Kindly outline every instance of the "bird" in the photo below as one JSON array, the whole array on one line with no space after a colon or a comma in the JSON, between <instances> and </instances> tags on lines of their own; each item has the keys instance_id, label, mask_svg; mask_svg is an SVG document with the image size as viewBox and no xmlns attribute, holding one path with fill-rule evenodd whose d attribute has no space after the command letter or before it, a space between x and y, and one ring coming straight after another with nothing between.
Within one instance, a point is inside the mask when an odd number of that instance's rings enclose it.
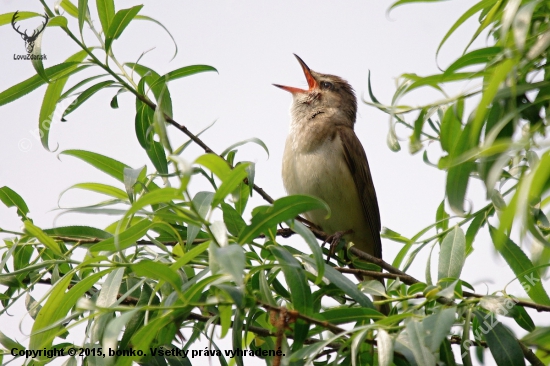
<instances>
[{"instance_id":1,"label":"bird","mask_svg":"<svg viewBox=\"0 0 550 366\"><path fill-rule=\"evenodd\" d=\"M329 218L324 210L317 210L304 213L305 218L338 241L342 238L347 242L352 242L355 247L378 258L382 258L381 223L377 197L365 151L354 130L357 112L357 99L353 88L345 79L334 75L324 74L311 70L301 58L295 54L307 80L308 89L304 89L276 84L272 85L291 93L292 97L290 129L285 144L282 165L282 176L284 187L288 194L308 195L318 197L327 203L331 212ZM381 306L383 312L389 312L388 306Z\"/></svg>"}]
</instances>

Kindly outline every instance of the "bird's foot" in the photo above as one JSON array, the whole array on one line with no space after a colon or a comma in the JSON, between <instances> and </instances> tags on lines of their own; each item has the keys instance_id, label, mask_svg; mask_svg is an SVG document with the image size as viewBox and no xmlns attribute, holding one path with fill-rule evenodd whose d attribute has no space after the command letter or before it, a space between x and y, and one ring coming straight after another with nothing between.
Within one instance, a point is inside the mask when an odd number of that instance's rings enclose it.
<instances>
[{"instance_id":1,"label":"bird's foot","mask_svg":"<svg viewBox=\"0 0 550 366\"><path fill-rule=\"evenodd\" d=\"M330 245L329 253L326 262L328 263L333 256L339 243L343 236L353 232L353 230L349 229L351 230L343 231L339 231L327 237L325 241L322 244L323 247L326 243L329 243Z\"/></svg>"}]
</instances>

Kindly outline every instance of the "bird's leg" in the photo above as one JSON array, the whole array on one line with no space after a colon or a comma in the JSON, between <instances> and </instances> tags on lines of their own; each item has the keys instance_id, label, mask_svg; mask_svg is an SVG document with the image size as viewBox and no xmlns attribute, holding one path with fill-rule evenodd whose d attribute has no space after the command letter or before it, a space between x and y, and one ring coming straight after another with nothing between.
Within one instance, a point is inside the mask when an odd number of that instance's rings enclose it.
<instances>
[{"instance_id":1,"label":"bird's leg","mask_svg":"<svg viewBox=\"0 0 550 366\"><path fill-rule=\"evenodd\" d=\"M353 230L349 229L351 230L343 231L338 231L331 235L326 238L322 245L323 247L326 243L330 243L330 247L326 262L328 263L334 254L339 243L343 236L349 234L353 232Z\"/></svg>"}]
</instances>

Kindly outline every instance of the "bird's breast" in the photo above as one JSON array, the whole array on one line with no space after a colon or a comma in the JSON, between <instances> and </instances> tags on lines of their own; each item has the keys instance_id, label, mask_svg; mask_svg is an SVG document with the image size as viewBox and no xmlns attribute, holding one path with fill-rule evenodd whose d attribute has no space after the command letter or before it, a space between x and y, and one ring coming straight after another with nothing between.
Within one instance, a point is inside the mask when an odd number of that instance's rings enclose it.
<instances>
[{"instance_id":1,"label":"bird's breast","mask_svg":"<svg viewBox=\"0 0 550 366\"><path fill-rule=\"evenodd\" d=\"M355 184L344 157L342 142L337 134L329 136L316 146L304 149L302 144L291 134L287 139L283 159L283 181L286 191L290 194L302 194L314 196L322 199L328 204L331 210L331 217L326 219L327 212L319 210L306 213L305 217L320 227L329 234L339 231L346 231L351 229L361 236L367 235L361 231L367 230L365 219Z\"/></svg>"}]
</instances>

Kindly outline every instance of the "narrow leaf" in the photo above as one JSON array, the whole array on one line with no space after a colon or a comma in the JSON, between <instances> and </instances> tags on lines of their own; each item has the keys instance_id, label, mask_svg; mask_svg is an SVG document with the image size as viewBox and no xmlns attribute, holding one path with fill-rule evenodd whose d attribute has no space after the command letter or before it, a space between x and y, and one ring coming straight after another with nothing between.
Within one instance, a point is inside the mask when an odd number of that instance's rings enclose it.
<instances>
[{"instance_id":1,"label":"narrow leaf","mask_svg":"<svg viewBox=\"0 0 550 366\"><path fill-rule=\"evenodd\" d=\"M275 200L272 206L259 206L268 208L252 216L251 224L244 229L239 238L239 243L246 243L251 241L263 231L281 222L291 219L304 212L315 210L325 210L330 214L330 209L326 203L314 197L302 195L292 195Z\"/></svg>"},{"instance_id":2,"label":"narrow leaf","mask_svg":"<svg viewBox=\"0 0 550 366\"><path fill-rule=\"evenodd\" d=\"M92 152L83 150L66 150L60 153L60 154L72 156L76 157L86 162L105 173L110 175L121 182L124 182L124 168L129 168L128 166L116 160L97 153Z\"/></svg>"},{"instance_id":3,"label":"narrow leaf","mask_svg":"<svg viewBox=\"0 0 550 366\"><path fill-rule=\"evenodd\" d=\"M125 230L119 234L91 246L89 250L92 252L107 251L112 252L125 249L136 243L136 241L142 238L147 232L151 228L152 224L149 220L142 220Z\"/></svg>"},{"instance_id":4,"label":"narrow leaf","mask_svg":"<svg viewBox=\"0 0 550 366\"><path fill-rule=\"evenodd\" d=\"M3 186L0 190L0 199L8 208L13 207L17 207L17 215L23 220L29 220L28 215L29 211L28 207L22 197L17 193L7 186Z\"/></svg>"},{"instance_id":5,"label":"narrow leaf","mask_svg":"<svg viewBox=\"0 0 550 366\"><path fill-rule=\"evenodd\" d=\"M455 228L446 235L441 245L441 249L439 258L438 275L438 280L445 278L459 278L465 261L465 237L463 231L459 226L455 226Z\"/></svg>"},{"instance_id":6,"label":"narrow leaf","mask_svg":"<svg viewBox=\"0 0 550 366\"><path fill-rule=\"evenodd\" d=\"M480 311L475 311L475 314L485 334L487 343L497 365L502 366L525 366L525 363L522 350L521 349L516 338L512 335L510 331L499 322L494 319L494 315L490 315L484 316Z\"/></svg>"},{"instance_id":7,"label":"narrow leaf","mask_svg":"<svg viewBox=\"0 0 550 366\"><path fill-rule=\"evenodd\" d=\"M550 305L550 299L542 284L540 276L538 272L534 267L531 261L519 246L513 242L510 238L506 237L499 241L503 244L495 247L500 253L519 280L529 297L536 302L541 304ZM497 236L502 234L493 227L489 226L491 237L494 242L498 241Z\"/></svg>"},{"instance_id":8,"label":"narrow leaf","mask_svg":"<svg viewBox=\"0 0 550 366\"><path fill-rule=\"evenodd\" d=\"M113 0L96 0L97 11L99 16L100 21L104 33L108 35L108 30L109 30L115 15L115 8Z\"/></svg>"},{"instance_id":9,"label":"narrow leaf","mask_svg":"<svg viewBox=\"0 0 550 366\"><path fill-rule=\"evenodd\" d=\"M96 84L87 89L80 94L62 114L61 120L64 121L66 116L71 113L79 107L88 99L96 93L101 90L116 83L111 80L107 80Z\"/></svg>"}]
</instances>

